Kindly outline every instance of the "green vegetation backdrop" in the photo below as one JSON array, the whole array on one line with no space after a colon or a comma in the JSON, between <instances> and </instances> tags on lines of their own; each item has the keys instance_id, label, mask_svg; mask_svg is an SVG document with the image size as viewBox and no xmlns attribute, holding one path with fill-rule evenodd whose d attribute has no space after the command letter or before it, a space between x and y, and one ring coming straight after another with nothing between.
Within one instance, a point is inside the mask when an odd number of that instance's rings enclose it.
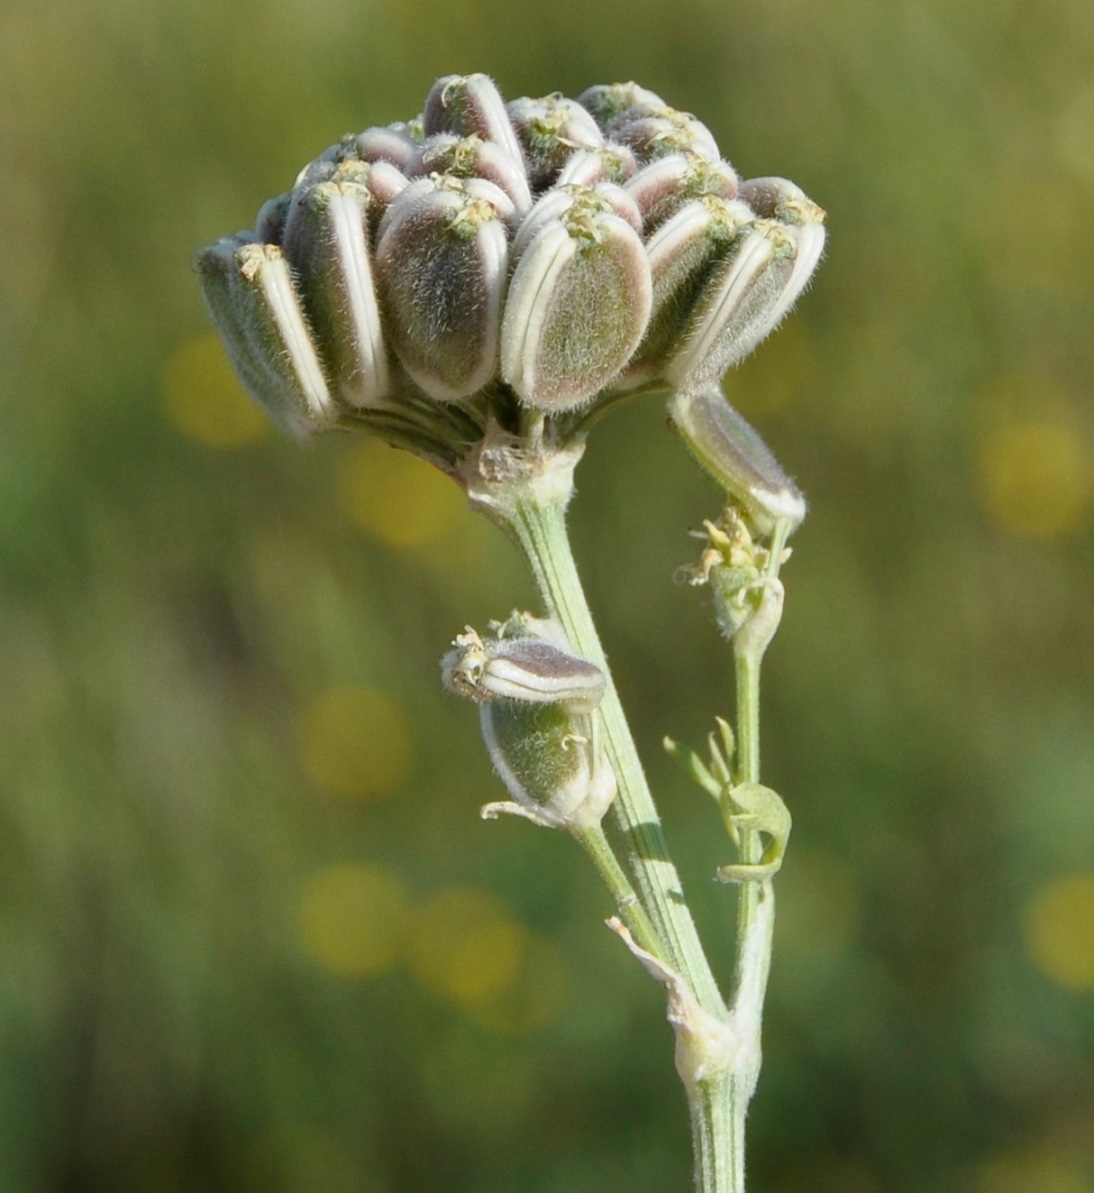
<instances>
[{"instance_id":1,"label":"green vegetation backdrop","mask_svg":"<svg viewBox=\"0 0 1094 1193\"><path fill-rule=\"evenodd\" d=\"M498 795L470 709L441 693L436 662L455 632L533 600L514 550L427 466L360 438L333 436L304 451L279 439L245 403L206 323L188 261L193 248L250 223L259 204L340 134L414 114L436 75L483 69L512 97L633 78L707 122L742 175L788 175L830 211L829 258L790 322L726 383L812 500L786 574L788 611L765 672L765 768L797 822L783 876L762 1085L749 1122L756 1193L1087 1193L1094 1188L1094 843L1091 678L1094 236L1094 10L1086 0L685 0L521 5L488 0L4 0L0 10L0 777L0 1188L7 1192L657 1193L686 1187L690 1144L659 992L599 922L611 909L576 848L520 822L479 823L477 806ZM668 433L654 399L615 414L593 435L572 517L577 552L705 934L726 963L731 894L708 880L726 854L709 808L658 750L664 732L695 741L731 703L730 667L704 602L672 575L695 551L685 532L716 511L716 493Z\"/></svg>"}]
</instances>

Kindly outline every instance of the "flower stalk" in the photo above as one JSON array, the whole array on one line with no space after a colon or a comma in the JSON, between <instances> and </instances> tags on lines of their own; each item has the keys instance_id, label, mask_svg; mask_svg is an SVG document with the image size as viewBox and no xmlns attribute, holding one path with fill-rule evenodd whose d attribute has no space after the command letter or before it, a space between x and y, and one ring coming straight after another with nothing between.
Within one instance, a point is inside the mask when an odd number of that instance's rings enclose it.
<instances>
[{"instance_id":1,"label":"flower stalk","mask_svg":"<svg viewBox=\"0 0 1094 1193\"><path fill-rule=\"evenodd\" d=\"M791 821L781 798L760 782L759 679L761 659L781 616L783 545L806 513L803 497L752 427L726 402L719 378L774 330L807 285L824 247L824 214L795 184L773 176L742 181L704 124L633 83L593 86L575 100L556 95L505 102L491 79L477 74L438 79L417 118L344 138L304 167L289 190L263 204L254 226L203 249L194 258L205 301L243 385L285 431L301 440L332 429L363 429L438 466L515 541L528 561L546 615L516 614L482 634L466 628L442 662L445 684L477 705L484 743L509 799L486 804L482 816L514 815L575 837L614 899L616 916L608 923L665 992L677 1068L689 1101L699 1193L745 1193L744 1120L759 1075L761 1015L770 962L774 910L773 879L781 864ZM738 856L716 876L739 887L735 964L728 1002L706 957L583 591L565 527L575 469L594 423L623 400L667 389L670 421L699 464L720 484L728 504L721 523L707 523L708 543L692 580L710 585L720 626L732 644L737 692L737 734L722 720L707 763L682 744L666 744L713 801Z\"/></svg>"},{"instance_id":2,"label":"flower stalk","mask_svg":"<svg viewBox=\"0 0 1094 1193\"><path fill-rule=\"evenodd\" d=\"M548 612L560 622L578 653L600 667L607 677L607 686L598 713L603 730L605 750L620 788L612 810L626 848L627 865L640 899L651 920L659 946L656 954L676 971L685 974L701 1004L713 1014L724 1008L718 987L701 946L689 908L683 900L681 882L669 854L659 817L582 588L565 527L565 511L569 495L532 483L523 490L514 488L493 505L493 514L517 540L527 559ZM550 490L545 500L540 494L542 487Z\"/></svg>"}]
</instances>

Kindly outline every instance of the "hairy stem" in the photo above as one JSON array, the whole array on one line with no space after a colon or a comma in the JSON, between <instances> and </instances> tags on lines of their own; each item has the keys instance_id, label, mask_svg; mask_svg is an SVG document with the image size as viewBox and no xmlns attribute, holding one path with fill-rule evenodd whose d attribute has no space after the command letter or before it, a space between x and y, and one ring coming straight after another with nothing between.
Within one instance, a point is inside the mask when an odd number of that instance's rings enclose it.
<instances>
[{"instance_id":1,"label":"hairy stem","mask_svg":"<svg viewBox=\"0 0 1094 1193\"><path fill-rule=\"evenodd\" d=\"M698 1193L744 1193L744 1121L759 1067L758 1026L770 952L771 901L746 882L742 899L751 909L738 944L736 1007L729 1013L701 945L661 825L579 578L566 531L565 513L572 490L572 471L581 453L577 444L568 459L563 453L514 457L501 436L489 444L462 477L473 503L511 533L526 555L546 609L562 626L576 651L603 670L608 684L597 712L604 748L619 787L612 811L627 849L627 878L602 832L579 834L579 841L592 857L636 943L682 979L704 1013L723 1025L718 1034L739 1041L728 1056L713 1057L703 1077L681 1073L688 1097L695 1157L695 1182ZM744 732L758 764L758 732L753 711L753 728ZM756 709L746 693L741 709ZM747 692L756 695L755 681L748 679Z\"/></svg>"},{"instance_id":2,"label":"hairy stem","mask_svg":"<svg viewBox=\"0 0 1094 1193\"><path fill-rule=\"evenodd\" d=\"M731 1079L735 1089L730 1100L734 1121L731 1128L743 1157L745 1118L760 1072L762 1017L773 947L775 899L771 878L739 883L732 1009L732 1018L742 1047ZM734 636L734 653L736 684L737 734L736 782L757 785L760 781L760 675L762 658L781 617L782 593L778 572L788 531L787 523L776 524L762 581L765 585L751 625L746 622ZM738 829L740 863L753 866L761 860L761 842L758 830L742 824ZM744 1189L743 1171L735 1188Z\"/></svg>"},{"instance_id":3,"label":"hairy stem","mask_svg":"<svg viewBox=\"0 0 1094 1193\"><path fill-rule=\"evenodd\" d=\"M659 948L649 950L686 979L703 1008L714 1014L724 1013L724 1004L700 943L675 867L670 859L662 827L579 580L565 527L565 501L553 497L542 501L535 492L520 494L514 504L511 527L526 554L543 598L551 614L560 622L578 653L600 667L608 678L607 688L598 712L601 719L606 752L620 788L613 809L627 846L629 867L641 902L654 927Z\"/></svg>"},{"instance_id":4,"label":"hairy stem","mask_svg":"<svg viewBox=\"0 0 1094 1193\"><path fill-rule=\"evenodd\" d=\"M745 1193L745 1153L744 1116L738 1091L739 1083L733 1074L725 1074L689 1089L689 1104L695 1160L695 1185L699 1193Z\"/></svg>"},{"instance_id":5,"label":"hairy stem","mask_svg":"<svg viewBox=\"0 0 1094 1193\"><path fill-rule=\"evenodd\" d=\"M749 652L735 654L737 705L737 780L741 783L758 783L760 774L759 745L759 688L760 660ZM736 947L734 985L735 1000L739 1007L741 989L747 985L755 986L755 975L748 972L748 964L755 961L755 953L745 947L755 920L763 887L768 888L768 900L773 906L773 894L770 883L750 882L739 883L738 894ZM748 865L758 864L761 854L760 834L754 829L741 826L738 830L739 862Z\"/></svg>"},{"instance_id":6,"label":"hairy stem","mask_svg":"<svg viewBox=\"0 0 1094 1193\"><path fill-rule=\"evenodd\" d=\"M600 824L574 834L590 858L615 901L619 916L630 931L635 941L643 948L655 955L661 951L661 945L656 931L639 899L629 878L621 866Z\"/></svg>"},{"instance_id":7,"label":"hairy stem","mask_svg":"<svg viewBox=\"0 0 1094 1193\"><path fill-rule=\"evenodd\" d=\"M649 950L682 976L706 1011L723 1018L724 1004L702 947L675 868L671 860L658 815L577 575L564 524L564 502L541 503L524 500L516 506L513 529L528 557L545 603L563 626L577 651L603 669L609 680L600 709L606 750L620 788L613 808L628 849L628 859L642 907L646 910L658 939ZM755 1078L751 1071L744 1083L734 1074L722 1074L710 1081L684 1085L688 1095L698 1193L744 1193L744 1113Z\"/></svg>"}]
</instances>

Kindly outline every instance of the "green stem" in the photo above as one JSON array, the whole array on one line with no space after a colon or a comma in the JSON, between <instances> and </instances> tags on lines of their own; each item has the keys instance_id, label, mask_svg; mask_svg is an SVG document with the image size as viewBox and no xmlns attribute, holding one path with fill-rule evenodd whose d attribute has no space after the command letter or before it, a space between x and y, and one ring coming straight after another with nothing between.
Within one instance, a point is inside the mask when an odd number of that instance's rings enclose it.
<instances>
[{"instance_id":1,"label":"green stem","mask_svg":"<svg viewBox=\"0 0 1094 1193\"><path fill-rule=\"evenodd\" d=\"M737 782L759 783L760 774L759 711L760 660L753 652L735 653L737 716ZM751 857L742 856L742 861L749 862L757 860Z\"/></svg>"},{"instance_id":2,"label":"green stem","mask_svg":"<svg viewBox=\"0 0 1094 1193\"><path fill-rule=\"evenodd\" d=\"M731 1193L744 1193L745 1186L744 1175L745 1160L744 1113L739 1110L741 1103L737 1082L732 1074L724 1074L712 1081L699 1084L689 1089L689 1104L695 1160L695 1184L697 1190Z\"/></svg>"},{"instance_id":3,"label":"green stem","mask_svg":"<svg viewBox=\"0 0 1094 1193\"><path fill-rule=\"evenodd\" d=\"M634 940L645 950L656 956L661 952L661 945L655 929L641 903L628 876L622 868L600 824L573 834L589 856L614 899L620 917L629 929Z\"/></svg>"},{"instance_id":4,"label":"green stem","mask_svg":"<svg viewBox=\"0 0 1094 1193\"><path fill-rule=\"evenodd\" d=\"M737 654L735 659L737 705L737 781L741 783L759 783L760 769L759 742L759 685L760 661L752 653ZM747 958L745 944L757 912L761 883L749 881L740 884L738 889L736 951L734 981L734 990L737 994L750 979L746 969ZM745 865L758 863L761 855L760 834L752 828L740 827L738 831L739 861Z\"/></svg>"},{"instance_id":5,"label":"green stem","mask_svg":"<svg viewBox=\"0 0 1094 1193\"><path fill-rule=\"evenodd\" d=\"M734 1074L735 1095L732 1099L735 1117L732 1130L744 1155L744 1122L760 1071L762 1016L772 954L775 906L774 886L769 878L762 881L746 881L739 884L732 1015L741 1043L741 1053ZM766 590L754 616L765 624L763 630L745 623L734 638L737 718L736 782L760 784L760 675L763 656L781 614L781 587L773 618L763 604L771 596ZM789 527L786 523L776 523L763 578L775 584ZM760 861L762 852L759 832L744 825L738 828L740 862L752 866Z\"/></svg>"},{"instance_id":6,"label":"green stem","mask_svg":"<svg viewBox=\"0 0 1094 1193\"><path fill-rule=\"evenodd\" d=\"M600 709L606 749L620 788L613 809L629 850L629 861L641 903L655 934L652 948L635 933L637 942L682 975L705 1010L720 1018L725 1016L724 1003L704 953L667 846L656 809L579 581L565 529L563 501L543 503L533 500L518 501L512 527L528 557L546 605L563 626L578 653L601 666L609 680ZM724 1074L709 1082L686 1084L692 1130L697 1193L744 1193L744 1112L748 1102L736 1075Z\"/></svg>"},{"instance_id":7,"label":"green stem","mask_svg":"<svg viewBox=\"0 0 1094 1193\"><path fill-rule=\"evenodd\" d=\"M777 602L771 602L771 593L765 588L753 616L753 624L745 623L734 637L737 719L737 783L760 783L760 676L762 659L781 616L781 585ZM756 1008L756 1031L759 1031L759 1011L762 1006L770 957L770 938L759 975L754 971L758 959L756 949L756 923L761 900L766 904L760 920L769 937L773 927L774 895L771 882L742 882L738 902L737 956L735 970L735 1008L740 1006L743 990L747 988L758 1001ZM776 522L762 579L772 586L778 585L778 572L790 524ZM755 865L761 858L760 834L754 829L743 827L739 831L740 862ZM767 610L775 608L773 617Z\"/></svg>"},{"instance_id":8,"label":"green stem","mask_svg":"<svg viewBox=\"0 0 1094 1193\"><path fill-rule=\"evenodd\" d=\"M559 620L578 654L599 666L608 678L606 692L598 711L603 729L605 748L620 789L613 808L627 845L629 866L641 902L653 925L659 947L650 950L685 979L702 1006L712 1014L724 1014L724 1003L704 954L675 867L670 859L661 824L578 577L565 526L565 499L542 499L533 491L520 493L513 505L511 527L526 554L548 611Z\"/></svg>"},{"instance_id":9,"label":"green stem","mask_svg":"<svg viewBox=\"0 0 1094 1193\"><path fill-rule=\"evenodd\" d=\"M662 830L661 824L579 579L565 527L565 511L572 492L572 471L582 451L578 442L567 460L563 455L517 460L516 469L503 436L489 443L463 475L472 504L486 512L516 538L528 560L546 609L560 622L577 653L604 670L606 691L598 710L605 751L619 787L612 809L627 847L633 888L602 833L599 840L586 833L579 837L603 877L636 943L681 977L706 1013L725 1024L727 1010L702 947ZM697 1193L744 1193L744 1114L754 1080L755 1065L747 1048L742 1056L747 1071L719 1072L706 1081L686 1081L695 1156Z\"/></svg>"}]
</instances>

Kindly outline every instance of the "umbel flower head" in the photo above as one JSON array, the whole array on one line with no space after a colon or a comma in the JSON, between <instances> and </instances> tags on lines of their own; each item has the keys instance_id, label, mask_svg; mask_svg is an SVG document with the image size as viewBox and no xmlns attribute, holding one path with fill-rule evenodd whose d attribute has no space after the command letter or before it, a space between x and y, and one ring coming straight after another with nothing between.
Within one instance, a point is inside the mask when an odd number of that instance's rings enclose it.
<instances>
[{"instance_id":1,"label":"umbel flower head","mask_svg":"<svg viewBox=\"0 0 1094 1193\"><path fill-rule=\"evenodd\" d=\"M262 205L255 226L201 250L194 259L207 305L245 388L285 430L299 438L355 423L459 476L472 451L493 434L557 444L575 443L606 406L641 391L669 389L672 421L700 461L762 527L776 519L800 520L805 504L753 430L725 403L719 379L777 326L807 284L823 250L825 214L792 183L776 177L741 181L704 124L633 83L593 86L574 100L555 95L506 103L488 76L475 74L440 78L415 119L347 136L302 169L292 189Z\"/></svg>"}]
</instances>

